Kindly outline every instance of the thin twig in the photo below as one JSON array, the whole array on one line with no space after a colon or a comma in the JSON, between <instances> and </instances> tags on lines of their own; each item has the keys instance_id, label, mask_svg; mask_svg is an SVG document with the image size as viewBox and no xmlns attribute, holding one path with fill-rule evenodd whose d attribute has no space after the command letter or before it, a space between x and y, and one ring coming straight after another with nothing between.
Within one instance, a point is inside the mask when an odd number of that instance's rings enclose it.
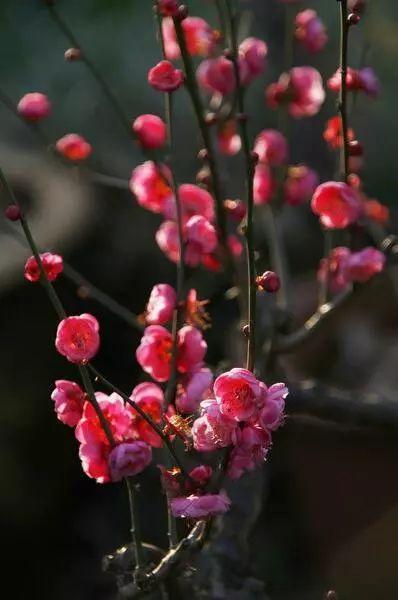
<instances>
[{"instance_id":1,"label":"thin twig","mask_svg":"<svg viewBox=\"0 0 398 600\"><path fill-rule=\"evenodd\" d=\"M122 125L131 138L133 135L130 120L124 109L120 103L116 95L109 84L105 79L92 60L87 55L85 51L73 32L64 19L59 13L55 6L51 5L47 5L49 13L54 22L63 33L73 47L78 48L81 52L81 60L87 67L105 95Z\"/></svg>"},{"instance_id":2,"label":"thin twig","mask_svg":"<svg viewBox=\"0 0 398 600\"><path fill-rule=\"evenodd\" d=\"M126 477L125 480L128 494L130 517L132 542L133 546L135 561L135 567L136 571L140 571L143 567L145 563L145 558L141 536L139 516L137 506L137 497L134 480L130 477Z\"/></svg>"},{"instance_id":3,"label":"thin twig","mask_svg":"<svg viewBox=\"0 0 398 600\"><path fill-rule=\"evenodd\" d=\"M349 174L349 143L348 134L347 101L347 75L348 53L348 34L349 30L348 17L347 0L338 0L340 7L340 63L341 83L338 106L341 120L343 142L340 154L340 168L342 181L346 182Z\"/></svg>"},{"instance_id":4,"label":"thin twig","mask_svg":"<svg viewBox=\"0 0 398 600\"><path fill-rule=\"evenodd\" d=\"M246 244L247 268L247 300L248 312L247 319L249 328L247 342L246 369L253 370L255 362L256 336L256 288L255 283L256 275L253 220L253 209L254 205L253 194L254 162L251 151L247 127L247 121L245 113L244 90L240 80L238 57L238 52L235 19L231 6L230 0L225 0L225 9L229 31L231 59L233 63L236 82L236 95L243 151L245 159L246 193L247 201L247 216L245 232Z\"/></svg>"}]
</instances>

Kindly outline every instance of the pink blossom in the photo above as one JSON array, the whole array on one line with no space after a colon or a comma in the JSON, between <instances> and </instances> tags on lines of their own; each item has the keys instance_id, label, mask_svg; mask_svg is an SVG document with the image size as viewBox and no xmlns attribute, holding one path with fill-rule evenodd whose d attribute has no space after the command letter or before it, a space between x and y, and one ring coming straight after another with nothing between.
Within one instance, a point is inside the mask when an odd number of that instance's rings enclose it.
<instances>
[{"instance_id":1,"label":"pink blossom","mask_svg":"<svg viewBox=\"0 0 398 600\"><path fill-rule=\"evenodd\" d=\"M51 398L54 402L54 408L57 414L57 418L63 423L71 427L76 426L83 413L83 407L85 400L85 394L76 382L65 380L57 380L55 383L55 388L51 394Z\"/></svg>"},{"instance_id":2,"label":"pink blossom","mask_svg":"<svg viewBox=\"0 0 398 600\"><path fill-rule=\"evenodd\" d=\"M361 212L361 202L357 192L355 189L342 182L329 181L320 185L316 189L311 202L311 207L313 212L318 215L323 226L329 229L335 228L338 229L343 229L357 220Z\"/></svg>"},{"instance_id":3,"label":"pink blossom","mask_svg":"<svg viewBox=\"0 0 398 600\"><path fill-rule=\"evenodd\" d=\"M17 108L19 114L27 120L32 121L38 121L48 116L51 110L51 103L46 95L38 92L33 92L25 95L20 99Z\"/></svg>"},{"instance_id":4,"label":"pink blossom","mask_svg":"<svg viewBox=\"0 0 398 600\"><path fill-rule=\"evenodd\" d=\"M222 514L228 511L231 503L225 492L220 492L219 494L191 495L187 497L177 497L170 500L171 510L174 517L193 519L201 519Z\"/></svg>"},{"instance_id":5,"label":"pink blossom","mask_svg":"<svg viewBox=\"0 0 398 600\"><path fill-rule=\"evenodd\" d=\"M158 284L153 287L150 295L146 309L145 317L148 324L153 325L163 325L170 321L173 315L177 300L176 293L173 287L168 284Z\"/></svg>"},{"instance_id":6,"label":"pink blossom","mask_svg":"<svg viewBox=\"0 0 398 600\"><path fill-rule=\"evenodd\" d=\"M167 381L170 375L170 368L172 345L172 337L170 331L159 325L151 325L145 329L144 334L138 347L136 353L137 360L145 372L151 375L155 380L160 382ZM177 368L180 373L190 373L202 362L206 352L207 346L199 330L191 326L184 326L178 332L178 341Z\"/></svg>"},{"instance_id":7,"label":"pink blossom","mask_svg":"<svg viewBox=\"0 0 398 600\"><path fill-rule=\"evenodd\" d=\"M244 471L248 470L252 470L266 458L271 442L271 437L269 433L261 427L257 425L245 425L239 432L237 443L231 452L227 472L228 476L232 479L237 479L241 477Z\"/></svg>"},{"instance_id":8,"label":"pink blossom","mask_svg":"<svg viewBox=\"0 0 398 600\"><path fill-rule=\"evenodd\" d=\"M198 83L204 90L213 94L217 92L222 95L230 94L235 88L236 84L234 69L232 61L222 56L215 58L202 61L197 70Z\"/></svg>"},{"instance_id":9,"label":"pink blossom","mask_svg":"<svg viewBox=\"0 0 398 600\"><path fill-rule=\"evenodd\" d=\"M194 267L198 265L204 255L211 253L216 249L218 241L216 231L213 225L204 217L199 215L190 218L187 222L184 229L184 237L186 242L185 253L185 262L190 266Z\"/></svg>"},{"instance_id":10,"label":"pink blossom","mask_svg":"<svg viewBox=\"0 0 398 600\"><path fill-rule=\"evenodd\" d=\"M285 384L283 383L277 383L270 386L267 391L267 395L265 405L261 410L259 416L259 423L266 431L275 431L283 423L283 414L285 406L285 400L289 392Z\"/></svg>"},{"instance_id":11,"label":"pink blossom","mask_svg":"<svg viewBox=\"0 0 398 600\"><path fill-rule=\"evenodd\" d=\"M170 170L164 165L157 166L153 161L148 161L136 167L133 171L129 184L130 190L136 197L138 204L143 207L155 213L162 213L166 204L172 196L172 191L169 184L170 178Z\"/></svg>"},{"instance_id":12,"label":"pink blossom","mask_svg":"<svg viewBox=\"0 0 398 600\"><path fill-rule=\"evenodd\" d=\"M63 270L63 261L62 256L48 252L39 255L47 278L50 281L54 281ZM26 262L24 270L24 278L31 282L39 282L41 274L40 269L35 257L31 256Z\"/></svg>"},{"instance_id":13,"label":"pink blossom","mask_svg":"<svg viewBox=\"0 0 398 600\"><path fill-rule=\"evenodd\" d=\"M204 257L215 250L218 242L215 228L206 218L200 215L196 215L189 218L183 228L183 241L185 244L185 250L184 257L186 264L193 267L198 265ZM168 220L162 223L155 235L155 238L159 246L169 259L174 262L178 262L180 255L179 246L178 227L176 222Z\"/></svg>"},{"instance_id":14,"label":"pink blossom","mask_svg":"<svg viewBox=\"0 0 398 600\"><path fill-rule=\"evenodd\" d=\"M318 113L325 98L325 93L320 73L315 68L308 66L293 67L289 73L282 73L278 81L270 85L266 91L266 98L268 105L272 108L277 108L286 103L289 112L294 118L309 117Z\"/></svg>"},{"instance_id":15,"label":"pink blossom","mask_svg":"<svg viewBox=\"0 0 398 600\"><path fill-rule=\"evenodd\" d=\"M119 444L112 449L109 455L109 461L110 479L114 482L120 481L127 477L136 475L144 470L150 463L152 459L152 452L150 446L143 441L134 441L132 442L126 442Z\"/></svg>"},{"instance_id":16,"label":"pink blossom","mask_svg":"<svg viewBox=\"0 0 398 600\"><path fill-rule=\"evenodd\" d=\"M80 161L84 160L90 156L92 152L92 146L83 137L78 134L71 133L64 136L57 141L55 145L57 152L69 160L74 161Z\"/></svg>"},{"instance_id":17,"label":"pink blossom","mask_svg":"<svg viewBox=\"0 0 398 600\"><path fill-rule=\"evenodd\" d=\"M164 395L162 389L156 384L149 382L139 384L135 387L130 397L132 401L136 403L156 424L161 425L163 419L164 401ZM162 447L162 441L159 435L145 419L136 411L132 408L132 421L137 438L142 440L154 447Z\"/></svg>"},{"instance_id":18,"label":"pink blossom","mask_svg":"<svg viewBox=\"0 0 398 600\"><path fill-rule=\"evenodd\" d=\"M97 482L102 484L110 481L110 476L108 463L108 459L111 448L109 444L98 437L96 428L91 421L85 419L81 419L78 424L76 431L78 432L80 444L79 451L79 455L84 473L90 478L94 478Z\"/></svg>"},{"instance_id":19,"label":"pink blossom","mask_svg":"<svg viewBox=\"0 0 398 600\"><path fill-rule=\"evenodd\" d=\"M159 325L151 325L145 329L144 333L139 346L136 351L136 358L142 369L157 381L162 382L167 381L170 376L170 368L172 345L172 337L170 331Z\"/></svg>"},{"instance_id":20,"label":"pink blossom","mask_svg":"<svg viewBox=\"0 0 398 600\"><path fill-rule=\"evenodd\" d=\"M163 92L172 92L178 89L184 83L184 74L180 69L176 69L172 63L166 60L164 60L159 62L156 66L149 70L148 75L148 82L155 90Z\"/></svg>"},{"instance_id":21,"label":"pink blossom","mask_svg":"<svg viewBox=\"0 0 398 600\"><path fill-rule=\"evenodd\" d=\"M243 421L254 415L258 409L264 405L267 389L264 383L257 380L253 373L245 369L238 368L234 368L229 371L221 375L215 380L214 387L214 394L222 414L237 421Z\"/></svg>"},{"instance_id":22,"label":"pink blossom","mask_svg":"<svg viewBox=\"0 0 398 600\"><path fill-rule=\"evenodd\" d=\"M194 447L197 451L204 452L212 451L218 448L227 447L236 440L237 422L220 413L220 408L215 399L202 401L201 406L203 410L203 414L193 422L192 432Z\"/></svg>"},{"instance_id":23,"label":"pink blossom","mask_svg":"<svg viewBox=\"0 0 398 600\"><path fill-rule=\"evenodd\" d=\"M190 414L196 411L205 394L209 391L213 380L213 376L211 370L205 367L198 366L194 371L183 377L177 388L176 406L179 412L183 414Z\"/></svg>"},{"instance_id":24,"label":"pink blossom","mask_svg":"<svg viewBox=\"0 0 398 600\"><path fill-rule=\"evenodd\" d=\"M367 247L360 251L352 253L348 260L347 271L348 269L348 275L352 281L363 283L367 282L371 278L382 271L385 265L386 259L385 255L378 249L371 247Z\"/></svg>"},{"instance_id":25,"label":"pink blossom","mask_svg":"<svg viewBox=\"0 0 398 600\"><path fill-rule=\"evenodd\" d=\"M329 256L321 259L317 275L318 281L328 284L328 287L334 294L344 289L350 281L347 267L351 252L347 247L334 247Z\"/></svg>"},{"instance_id":26,"label":"pink blossom","mask_svg":"<svg viewBox=\"0 0 398 600\"><path fill-rule=\"evenodd\" d=\"M198 215L204 216L209 221L213 221L215 216L214 209L214 200L210 193L206 190L194 184L181 184L178 189L178 196L181 208L184 224L193 216ZM165 204L163 214L168 219L176 219L176 210L174 197L170 197Z\"/></svg>"},{"instance_id":27,"label":"pink blossom","mask_svg":"<svg viewBox=\"0 0 398 600\"><path fill-rule=\"evenodd\" d=\"M253 151L258 155L260 162L268 164L272 166L278 166L282 165L286 162L288 155L288 146L287 141L283 134L274 129L265 129L258 134L255 140Z\"/></svg>"},{"instance_id":28,"label":"pink blossom","mask_svg":"<svg viewBox=\"0 0 398 600\"><path fill-rule=\"evenodd\" d=\"M197 369L198 365L202 363L207 349L207 345L200 330L189 325L185 325L179 330L177 335L178 341L177 370L181 373L190 373Z\"/></svg>"},{"instance_id":29,"label":"pink blossom","mask_svg":"<svg viewBox=\"0 0 398 600\"><path fill-rule=\"evenodd\" d=\"M178 227L176 221L167 220L161 224L155 235L156 242L165 255L173 262L177 263L180 258Z\"/></svg>"},{"instance_id":30,"label":"pink blossom","mask_svg":"<svg viewBox=\"0 0 398 600\"><path fill-rule=\"evenodd\" d=\"M374 71L371 67L365 67L358 70L348 67L347 70L346 81L347 91L362 91L369 96L373 97L377 97L380 91L380 83ZM328 80L327 84L330 89L335 92L339 92L341 88L341 83L342 79L340 70L337 70L335 74Z\"/></svg>"},{"instance_id":31,"label":"pink blossom","mask_svg":"<svg viewBox=\"0 0 398 600\"><path fill-rule=\"evenodd\" d=\"M203 487L207 484L211 477L213 472L212 467L207 465L199 465L189 472L189 476L199 487ZM189 488L193 487L191 483L187 479L187 483Z\"/></svg>"},{"instance_id":32,"label":"pink blossom","mask_svg":"<svg viewBox=\"0 0 398 600\"><path fill-rule=\"evenodd\" d=\"M295 34L296 39L303 44L303 45L309 52L314 53L318 52L323 49L328 39L324 24L318 16L316 11L311 9L307 9L300 12L296 15L295 22L296 29Z\"/></svg>"},{"instance_id":33,"label":"pink blossom","mask_svg":"<svg viewBox=\"0 0 398 600\"><path fill-rule=\"evenodd\" d=\"M291 205L295 206L301 204L310 200L319 182L318 174L315 171L304 165L296 165L288 168L287 176L284 183L284 193L286 202Z\"/></svg>"},{"instance_id":34,"label":"pink blossom","mask_svg":"<svg viewBox=\"0 0 398 600\"><path fill-rule=\"evenodd\" d=\"M209 24L203 19L199 17L187 17L181 23L184 35L188 53L193 56L200 56L205 57L210 55L214 48L215 44L215 36L213 31ZM162 20L162 31L165 45L166 59L173 60L179 59L181 55L179 45L176 36L173 20L169 17Z\"/></svg>"},{"instance_id":35,"label":"pink blossom","mask_svg":"<svg viewBox=\"0 0 398 600\"><path fill-rule=\"evenodd\" d=\"M250 37L243 40L239 46L240 70L240 79L242 84L246 85L261 74L265 70L267 53L268 53L268 48L265 42L259 39L252 37Z\"/></svg>"},{"instance_id":36,"label":"pink blossom","mask_svg":"<svg viewBox=\"0 0 398 600\"><path fill-rule=\"evenodd\" d=\"M100 344L99 329L99 324L95 317L89 314L82 314L82 315L68 317L62 320L58 325L55 343L57 351L66 357L70 362L77 363L83 363L91 359L97 353Z\"/></svg>"},{"instance_id":37,"label":"pink blossom","mask_svg":"<svg viewBox=\"0 0 398 600\"><path fill-rule=\"evenodd\" d=\"M272 177L271 171L268 165L261 163L259 163L255 168L254 178L253 183L254 203L258 205L259 204L264 204L268 203L271 199L275 189L275 183Z\"/></svg>"},{"instance_id":38,"label":"pink blossom","mask_svg":"<svg viewBox=\"0 0 398 600\"><path fill-rule=\"evenodd\" d=\"M167 135L166 125L160 117L152 114L142 114L134 122L132 127L142 145L146 148L153 149L161 148L165 143Z\"/></svg>"},{"instance_id":39,"label":"pink blossom","mask_svg":"<svg viewBox=\"0 0 398 600\"><path fill-rule=\"evenodd\" d=\"M77 439L80 443L79 454L82 464L83 471L90 477L95 478L98 483L105 483L110 481L109 462L109 456L112 449L109 441L101 425L96 412L91 403L85 402L83 410L83 415L76 427L75 434ZM107 422L116 443L121 443L132 438L133 434L131 409L125 406L121 397L116 394L107 395L96 392L97 402Z\"/></svg>"},{"instance_id":40,"label":"pink blossom","mask_svg":"<svg viewBox=\"0 0 398 600\"><path fill-rule=\"evenodd\" d=\"M217 131L217 142L219 150L222 154L229 156L235 155L240 151L241 147L241 138L237 130L236 120L231 119L222 123L219 127Z\"/></svg>"}]
</instances>

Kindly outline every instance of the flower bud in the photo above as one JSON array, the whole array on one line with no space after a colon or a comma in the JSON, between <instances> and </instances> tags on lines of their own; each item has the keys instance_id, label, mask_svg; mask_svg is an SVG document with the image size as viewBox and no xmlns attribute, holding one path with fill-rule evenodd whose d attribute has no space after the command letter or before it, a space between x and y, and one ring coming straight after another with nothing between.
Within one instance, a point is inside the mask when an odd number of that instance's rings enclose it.
<instances>
[{"instance_id":1,"label":"flower bud","mask_svg":"<svg viewBox=\"0 0 398 600\"><path fill-rule=\"evenodd\" d=\"M10 205L6 207L5 212L4 210L5 217L11 221L18 221L21 217L21 212L19 207L15 204L10 204Z\"/></svg>"},{"instance_id":2,"label":"flower bud","mask_svg":"<svg viewBox=\"0 0 398 600\"><path fill-rule=\"evenodd\" d=\"M51 109L50 101L46 95L38 92L28 93L21 98L17 106L17 110L20 115L28 121L38 121L48 116Z\"/></svg>"},{"instance_id":3,"label":"flower bud","mask_svg":"<svg viewBox=\"0 0 398 600\"><path fill-rule=\"evenodd\" d=\"M188 8L186 5L182 5L179 7L178 14L179 20L182 21L189 15Z\"/></svg>"},{"instance_id":4,"label":"flower bud","mask_svg":"<svg viewBox=\"0 0 398 600\"><path fill-rule=\"evenodd\" d=\"M172 92L178 89L184 83L184 74L180 69L176 69L172 63L164 59L148 71L148 82L155 90L165 92Z\"/></svg>"},{"instance_id":5,"label":"flower bud","mask_svg":"<svg viewBox=\"0 0 398 600\"><path fill-rule=\"evenodd\" d=\"M261 275L256 278L256 285L260 291L266 291L270 293L276 293L280 288L281 284L279 276L275 272L271 271L266 271Z\"/></svg>"},{"instance_id":6,"label":"flower bud","mask_svg":"<svg viewBox=\"0 0 398 600\"><path fill-rule=\"evenodd\" d=\"M244 204L239 200L234 200L228 199L224 201L224 207L227 212L231 218L240 223L246 215L246 208Z\"/></svg>"},{"instance_id":7,"label":"flower bud","mask_svg":"<svg viewBox=\"0 0 398 600\"><path fill-rule=\"evenodd\" d=\"M82 53L80 49L78 48L72 48L74 47L67 49L64 54L65 61L66 60L71 62L79 60L82 58Z\"/></svg>"},{"instance_id":8,"label":"flower bud","mask_svg":"<svg viewBox=\"0 0 398 600\"><path fill-rule=\"evenodd\" d=\"M146 148L151 149L156 149L162 147L165 143L167 135L167 130L164 121L158 116L150 114L142 114L134 122L132 127L142 145Z\"/></svg>"},{"instance_id":9,"label":"flower bud","mask_svg":"<svg viewBox=\"0 0 398 600\"><path fill-rule=\"evenodd\" d=\"M157 7L161 15L165 16L174 17L178 15L179 13L179 5L177 0L158 0L157 5Z\"/></svg>"},{"instance_id":10,"label":"flower bud","mask_svg":"<svg viewBox=\"0 0 398 600\"><path fill-rule=\"evenodd\" d=\"M348 25L352 26L357 25L360 21L361 17L356 13L350 13L348 16L347 23L348 21Z\"/></svg>"},{"instance_id":11,"label":"flower bud","mask_svg":"<svg viewBox=\"0 0 398 600\"><path fill-rule=\"evenodd\" d=\"M65 158L72 161L80 161L84 160L89 157L92 152L92 148L90 144L81 136L77 134L68 134L59 139L56 143L56 150Z\"/></svg>"},{"instance_id":12,"label":"flower bud","mask_svg":"<svg viewBox=\"0 0 398 600\"><path fill-rule=\"evenodd\" d=\"M348 150L350 156L355 156L355 157L364 155L363 154L363 147L361 143L357 140L353 140L349 142Z\"/></svg>"}]
</instances>

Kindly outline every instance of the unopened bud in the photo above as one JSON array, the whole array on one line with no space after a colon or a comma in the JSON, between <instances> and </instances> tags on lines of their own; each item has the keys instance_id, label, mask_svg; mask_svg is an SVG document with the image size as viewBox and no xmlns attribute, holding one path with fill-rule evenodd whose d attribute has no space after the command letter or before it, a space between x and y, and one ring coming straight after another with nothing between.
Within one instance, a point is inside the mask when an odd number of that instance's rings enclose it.
<instances>
[{"instance_id":1,"label":"unopened bud","mask_svg":"<svg viewBox=\"0 0 398 600\"><path fill-rule=\"evenodd\" d=\"M242 332L245 337L249 337L250 332L250 328L247 324L243 326L242 331Z\"/></svg>"},{"instance_id":2,"label":"unopened bud","mask_svg":"<svg viewBox=\"0 0 398 600\"><path fill-rule=\"evenodd\" d=\"M349 142L348 151L349 149L349 155L352 156L362 156L363 154L363 147L361 143L357 140L353 140Z\"/></svg>"},{"instance_id":3,"label":"unopened bud","mask_svg":"<svg viewBox=\"0 0 398 600\"><path fill-rule=\"evenodd\" d=\"M64 56L65 60L70 61L76 61L81 59L82 57L82 53L80 49L78 48L70 48L65 51Z\"/></svg>"},{"instance_id":4,"label":"unopened bud","mask_svg":"<svg viewBox=\"0 0 398 600\"><path fill-rule=\"evenodd\" d=\"M276 293L280 288L281 284L279 276L275 272L271 271L266 271L261 275L256 278L255 282L257 286L260 291L265 291L271 293Z\"/></svg>"},{"instance_id":5,"label":"unopened bud","mask_svg":"<svg viewBox=\"0 0 398 600\"><path fill-rule=\"evenodd\" d=\"M210 126L216 123L217 121L217 116L216 114L212 112L208 112L205 116L205 120L206 124Z\"/></svg>"},{"instance_id":6,"label":"unopened bud","mask_svg":"<svg viewBox=\"0 0 398 600\"><path fill-rule=\"evenodd\" d=\"M208 167L206 166L201 169L200 169L196 175L196 181L197 183L205 186L208 187L211 185L211 173Z\"/></svg>"},{"instance_id":7,"label":"unopened bud","mask_svg":"<svg viewBox=\"0 0 398 600\"><path fill-rule=\"evenodd\" d=\"M173 17L178 16L179 12L179 4L177 0L158 0L156 7L159 11L161 15L166 16Z\"/></svg>"},{"instance_id":8,"label":"unopened bud","mask_svg":"<svg viewBox=\"0 0 398 600\"><path fill-rule=\"evenodd\" d=\"M180 21L183 21L187 17L189 13L188 8L186 5L181 5L179 8L178 13L178 17Z\"/></svg>"},{"instance_id":9,"label":"unopened bud","mask_svg":"<svg viewBox=\"0 0 398 600\"><path fill-rule=\"evenodd\" d=\"M19 206L15 204L11 204L5 209L4 213L7 219L11 221L18 221L21 217L21 212Z\"/></svg>"},{"instance_id":10,"label":"unopened bud","mask_svg":"<svg viewBox=\"0 0 398 600\"><path fill-rule=\"evenodd\" d=\"M208 156L208 152L207 149L203 148L198 152L197 158L198 157L199 160L207 160Z\"/></svg>"},{"instance_id":11,"label":"unopened bud","mask_svg":"<svg viewBox=\"0 0 398 600\"><path fill-rule=\"evenodd\" d=\"M361 18L359 14L355 13L352 13L348 15L347 21L350 26L354 26L358 24L360 22Z\"/></svg>"},{"instance_id":12,"label":"unopened bud","mask_svg":"<svg viewBox=\"0 0 398 600\"><path fill-rule=\"evenodd\" d=\"M242 221L246 214L246 208L244 204L239 200L234 200L228 199L224 201L224 207L227 212L231 218L238 222Z\"/></svg>"}]
</instances>

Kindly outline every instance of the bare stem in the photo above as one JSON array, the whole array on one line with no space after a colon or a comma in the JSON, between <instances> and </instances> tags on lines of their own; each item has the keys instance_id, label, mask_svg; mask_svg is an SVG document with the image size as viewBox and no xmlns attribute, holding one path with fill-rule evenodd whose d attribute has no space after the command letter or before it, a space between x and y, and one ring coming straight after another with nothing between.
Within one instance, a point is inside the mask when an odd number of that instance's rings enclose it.
<instances>
[{"instance_id":1,"label":"bare stem","mask_svg":"<svg viewBox=\"0 0 398 600\"><path fill-rule=\"evenodd\" d=\"M349 30L348 17L347 0L338 0L340 7L340 61L341 83L338 106L341 119L343 142L340 155L340 163L341 179L346 182L349 174L349 167L348 163L349 159L348 121L347 114L347 73L348 51L348 34Z\"/></svg>"},{"instance_id":2,"label":"bare stem","mask_svg":"<svg viewBox=\"0 0 398 600\"><path fill-rule=\"evenodd\" d=\"M254 369L255 360L256 336L256 290L255 281L256 275L253 220L253 210L254 206L253 195L254 161L252 156L247 127L247 121L245 113L244 90L240 80L238 57L238 52L235 19L231 6L230 0L225 0L225 9L228 23L231 58L233 63L236 82L236 97L238 110L243 151L245 159L246 188L247 208L247 218L245 234L246 242L247 270L247 320L249 328L247 343L246 368L250 370Z\"/></svg>"},{"instance_id":3,"label":"bare stem","mask_svg":"<svg viewBox=\"0 0 398 600\"><path fill-rule=\"evenodd\" d=\"M130 477L126 477L125 480L128 494L131 529L130 528L135 560L135 567L136 571L141 570L145 563L145 559L141 536L139 516L137 508L137 495L134 480Z\"/></svg>"}]
</instances>

